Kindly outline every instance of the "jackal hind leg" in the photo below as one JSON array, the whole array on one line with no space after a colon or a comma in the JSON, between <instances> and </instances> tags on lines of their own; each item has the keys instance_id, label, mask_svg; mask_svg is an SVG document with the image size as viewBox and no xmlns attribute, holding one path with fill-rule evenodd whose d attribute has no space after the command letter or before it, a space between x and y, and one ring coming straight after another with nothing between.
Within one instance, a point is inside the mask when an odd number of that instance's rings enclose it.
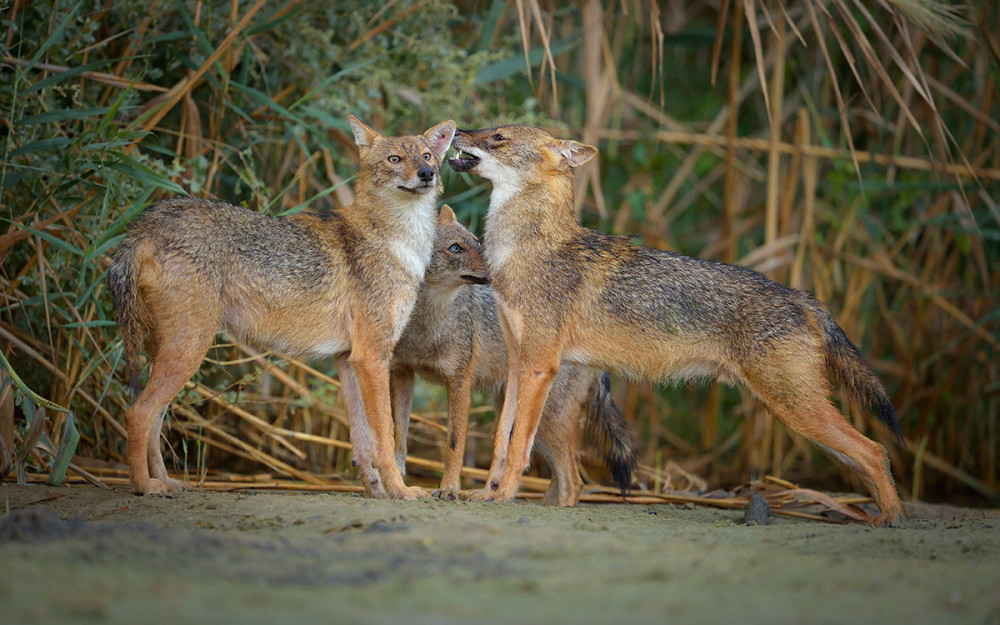
<instances>
[{"instance_id":1,"label":"jackal hind leg","mask_svg":"<svg viewBox=\"0 0 1000 625\"><path fill-rule=\"evenodd\" d=\"M162 426L167 409L166 405L160 411L150 432L147 450L147 461L151 478L158 480L163 483L169 492L177 492L191 489L191 485L186 482L170 478L167 471L162 454L160 440L160 435L162 431Z\"/></svg>"},{"instance_id":2,"label":"jackal hind leg","mask_svg":"<svg viewBox=\"0 0 1000 625\"><path fill-rule=\"evenodd\" d=\"M125 415L127 435L126 453L130 469L130 485L135 494L169 494L182 488L168 478L159 449L159 434L165 409L199 367L213 339L217 320L212 325L198 324L197 320L182 317L162 319L157 328L156 348L150 369L149 382Z\"/></svg>"},{"instance_id":3,"label":"jackal hind leg","mask_svg":"<svg viewBox=\"0 0 1000 625\"><path fill-rule=\"evenodd\" d=\"M537 450L546 460L552 472L551 482L541 502L543 505L566 506L573 506L577 504L583 483L578 469L577 458L577 447L580 404L571 397L564 397L557 393L560 387L559 378L550 391L538 427L535 446Z\"/></svg>"},{"instance_id":4,"label":"jackal hind leg","mask_svg":"<svg viewBox=\"0 0 1000 625\"><path fill-rule=\"evenodd\" d=\"M838 461L854 471L868 488L881 513L868 523L882 526L901 521L906 514L894 486L885 449L856 430L829 400L828 386L821 374L819 365L814 363L799 363L807 365L796 369L794 364L776 371L799 371L798 384L789 384L784 375L755 375L749 380L751 388L781 422L789 428L817 444L829 453Z\"/></svg>"},{"instance_id":5,"label":"jackal hind leg","mask_svg":"<svg viewBox=\"0 0 1000 625\"><path fill-rule=\"evenodd\" d=\"M390 394L395 432L395 457L396 463L402 477L407 477L406 465L408 430L410 421L414 388L414 372L409 366L390 370Z\"/></svg>"}]
</instances>

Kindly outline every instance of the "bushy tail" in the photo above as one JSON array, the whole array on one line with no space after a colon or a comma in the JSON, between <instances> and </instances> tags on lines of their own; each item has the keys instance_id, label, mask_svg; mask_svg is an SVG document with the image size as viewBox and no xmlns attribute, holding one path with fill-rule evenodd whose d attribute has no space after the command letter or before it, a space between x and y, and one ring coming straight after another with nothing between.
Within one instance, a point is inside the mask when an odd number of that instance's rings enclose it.
<instances>
[{"instance_id":1,"label":"bushy tail","mask_svg":"<svg viewBox=\"0 0 1000 625\"><path fill-rule=\"evenodd\" d=\"M147 313L138 293L137 282L138 265L136 244L126 238L120 246L108 270L107 279L120 332L122 336L126 373L131 390L133 402L137 398L141 387L140 382L141 370L140 355L147 329L146 317Z\"/></svg>"},{"instance_id":2,"label":"bushy tail","mask_svg":"<svg viewBox=\"0 0 1000 625\"><path fill-rule=\"evenodd\" d=\"M865 360L859 348L852 343L843 330L829 314L817 305L813 307L813 312L825 339L825 364L830 375L846 389L855 406L877 416L895 437L898 443L902 443L903 439L899 421L884 386Z\"/></svg>"},{"instance_id":3,"label":"bushy tail","mask_svg":"<svg viewBox=\"0 0 1000 625\"><path fill-rule=\"evenodd\" d=\"M603 371L600 377L585 422L585 435L587 440L596 450L624 496L630 491L632 474L637 465L638 442L632 430L614 402L610 392L610 377L608 371Z\"/></svg>"}]
</instances>

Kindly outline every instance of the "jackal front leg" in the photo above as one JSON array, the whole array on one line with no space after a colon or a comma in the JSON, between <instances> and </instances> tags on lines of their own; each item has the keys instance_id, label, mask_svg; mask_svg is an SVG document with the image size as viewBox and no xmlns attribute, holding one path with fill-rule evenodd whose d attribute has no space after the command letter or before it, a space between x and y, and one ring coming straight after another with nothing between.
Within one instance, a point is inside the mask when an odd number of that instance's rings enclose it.
<instances>
[{"instance_id":1,"label":"jackal front leg","mask_svg":"<svg viewBox=\"0 0 1000 625\"><path fill-rule=\"evenodd\" d=\"M506 465L499 486L493 494L493 501L511 501L518 489L521 476L529 464L531 449L548 392L558 371L559 364L557 359L554 363L533 363L522 367L519 377L513 428L509 440Z\"/></svg>"},{"instance_id":2,"label":"jackal front leg","mask_svg":"<svg viewBox=\"0 0 1000 625\"><path fill-rule=\"evenodd\" d=\"M453 500L457 499L460 488L460 477L463 461L468 428L469 411L471 395L472 378L471 374L457 379L447 381L448 410L449 414L448 443L445 464L445 468L440 487L433 492L434 496L442 499Z\"/></svg>"},{"instance_id":3,"label":"jackal front leg","mask_svg":"<svg viewBox=\"0 0 1000 625\"><path fill-rule=\"evenodd\" d=\"M394 455L394 430L391 412L389 386L389 359L379 357L361 350L356 345L348 359L356 377L364 410L365 420L374 442L374 455L372 462L378 471L382 486L390 498L411 499L427 496L427 492L417 487L407 487L397 466Z\"/></svg>"}]
</instances>

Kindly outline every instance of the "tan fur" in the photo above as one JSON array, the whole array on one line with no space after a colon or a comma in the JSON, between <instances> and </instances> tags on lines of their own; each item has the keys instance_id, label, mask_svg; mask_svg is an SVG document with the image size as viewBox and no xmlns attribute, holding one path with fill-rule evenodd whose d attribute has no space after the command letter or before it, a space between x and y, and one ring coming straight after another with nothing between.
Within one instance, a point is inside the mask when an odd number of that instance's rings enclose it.
<instances>
[{"instance_id":1,"label":"tan fur","mask_svg":"<svg viewBox=\"0 0 1000 625\"><path fill-rule=\"evenodd\" d=\"M789 428L811 439L856 471L869 487L882 513L873 521L882 524L898 520L905 514L889 473L884 449L852 428L831 404L828 377L840 381L857 405L874 411L898 436L898 422L880 382L829 314L810 295L778 284L749 269L649 249L579 226L573 208L573 167L588 161L598 150L576 142L559 140L540 130L518 125L483 130L459 131L452 145L467 156L449 161L454 169L483 175L494 183L485 229L485 245L501 322L511 354L505 408L496 442L498 448L510 440L506 467L498 489L476 492L474 499L509 500L516 491L546 394L563 360L603 368L652 381L711 378L733 381L748 388Z\"/></svg>"},{"instance_id":2,"label":"tan fur","mask_svg":"<svg viewBox=\"0 0 1000 625\"><path fill-rule=\"evenodd\" d=\"M433 246L436 200L441 190L439 169L454 133L454 122L444 122L417 136L384 137L352 116L349 120L362 156L354 204L335 212L272 217L225 203L193 198L177 198L156 203L139 216L117 251L107 275L124 344L126 365L136 399L125 415L131 488L138 494L173 492L186 487L168 477L159 447L159 434L167 405L198 368L220 325L240 341L287 355L336 358L348 405L363 405L365 418L350 423L355 458L369 496L411 498L426 494L420 489L406 487L393 459L393 433L389 397L389 359L415 301ZM145 336L151 362L149 382L139 394L139 352Z\"/></svg>"},{"instance_id":3,"label":"tan fur","mask_svg":"<svg viewBox=\"0 0 1000 625\"><path fill-rule=\"evenodd\" d=\"M497 414L501 413L502 388L507 375L507 351L496 314L484 256L478 240L456 220L448 205L441 210L432 260L411 317L394 353L391 378L394 416L396 425L396 461L405 476L406 443L415 374L446 386L448 399L449 433L444 475L435 496L452 500L458 495L468 422L471 389L493 394ZM567 506L576 504L582 484L576 462L578 427L581 414L589 405L587 434L623 488L627 488L637 445L628 426L604 390L600 372L583 366L568 364L562 368L549 393L538 434L539 450L551 466L553 479L542 503ZM493 463L487 483L498 483L502 475L503 457Z\"/></svg>"}]
</instances>

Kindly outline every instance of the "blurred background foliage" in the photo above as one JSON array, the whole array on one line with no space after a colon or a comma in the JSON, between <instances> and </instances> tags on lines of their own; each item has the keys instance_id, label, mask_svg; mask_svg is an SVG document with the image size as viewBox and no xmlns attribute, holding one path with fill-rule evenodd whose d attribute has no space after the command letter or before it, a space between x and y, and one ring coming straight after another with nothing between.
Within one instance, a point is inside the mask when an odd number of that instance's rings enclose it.
<instances>
[{"instance_id":1,"label":"blurred background foliage","mask_svg":"<svg viewBox=\"0 0 1000 625\"><path fill-rule=\"evenodd\" d=\"M0 5L0 259L0 365L0 474L17 465L58 482L63 474L113 476L123 470L125 392L119 341L103 273L131 218L158 198L182 192L218 198L269 213L335 209L350 202L357 155L345 118L350 112L387 133L417 132L450 117L465 127L524 122L600 146L600 158L579 172L578 204L584 224L604 231L639 236L650 246L751 266L782 282L810 290L828 305L886 383L903 423L906 443L899 447L866 415L849 413L859 430L887 444L903 497L996 504L1000 349L1000 192L1000 10L996 3L939 4L933 0L827 1L728 0L604 1L487 0L362 2L147 0L4 0ZM352 478L346 421L330 362L307 363L254 352L223 337L172 409L165 430L170 465L189 478L263 474L321 485ZM652 489L729 486L768 474L839 490L854 478L780 426L746 394L720 386L653 387L616 378L614 395L643 442L639 486ZM445 406L440 388L418 387L410 474L434 481L444 452ZM474 230L481 229L490 188L480 180L445 172L445 198ZM486 468L490 457L489 408L479 396L467 464ZM586 480L606 481L585 448L580 455Z\"/></svg>"}]
</instances>

